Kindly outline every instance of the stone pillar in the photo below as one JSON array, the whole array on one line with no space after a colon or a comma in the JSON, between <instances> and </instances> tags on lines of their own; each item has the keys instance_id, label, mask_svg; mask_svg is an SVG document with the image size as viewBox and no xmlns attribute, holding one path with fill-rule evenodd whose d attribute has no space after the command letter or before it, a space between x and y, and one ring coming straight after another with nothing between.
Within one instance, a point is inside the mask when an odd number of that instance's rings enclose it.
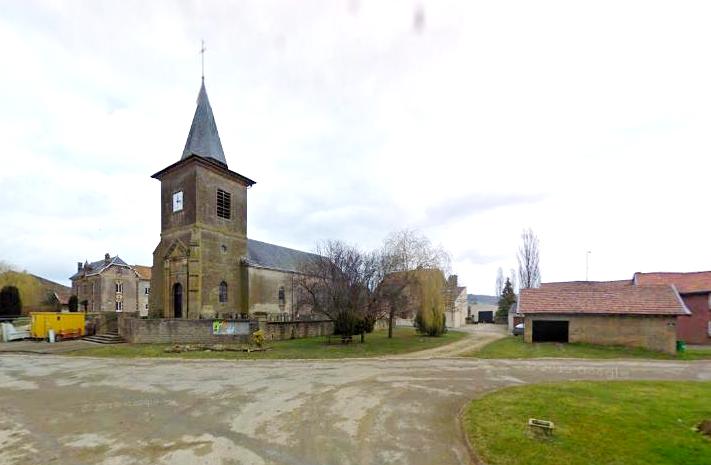
<instances>
[{"instance_id":1,"label":"stone pillar","mask_svg":"<svg viewBox=\"0 0 711 465\"><path fill-rule=\"evenodd\" d=\"M187 301L189 312L186 317L192 319L198 319L202 310L202 266L200 254L200 232L197 228L193 228L187 254L187 297Z\"/></svg>"},{"instance_id":2,"label":"stone pillar","mask_svg":"<svg viewBox=\"0 0 711 465\"><path fill-rule=\"evenodd\" d=\"M162 291L163 295L163 318L172 318L173 314L171 288L171 283L170 262L169 258L165 258L163 265L163 287Z\"/></svg>"}]
</instances>

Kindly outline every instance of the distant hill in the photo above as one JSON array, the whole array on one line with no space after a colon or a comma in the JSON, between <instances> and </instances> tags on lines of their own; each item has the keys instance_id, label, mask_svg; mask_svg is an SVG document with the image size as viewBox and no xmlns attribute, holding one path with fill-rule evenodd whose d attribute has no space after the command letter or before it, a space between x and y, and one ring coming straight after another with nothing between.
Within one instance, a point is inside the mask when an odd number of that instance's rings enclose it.
<instances>
[{"instance_id":1,"label":"distant hill","mask_svg":"<svg viewBox=\"0 0 711 465\"><path fill-rule=\"evenodd\" d=\"M471 304L477 303L480 304L493 305L497 305L499 299L495 296L483 295L468 294L468 303Z\"/></svg>"},{"instance_id":2,"label":"distant hill","mask_svg":"<svg viewBox=\"0 0 711 465\"><path fill-rule=\"evenodd\" d=\"M32 311L55 311L57 302L66 305L71 294L71 288L35 275L26 272L12 271L7 271L0 274L0 288L10 285L18 288L22 300L23 308L23 314Z\"/></svg>"}]
</instances>

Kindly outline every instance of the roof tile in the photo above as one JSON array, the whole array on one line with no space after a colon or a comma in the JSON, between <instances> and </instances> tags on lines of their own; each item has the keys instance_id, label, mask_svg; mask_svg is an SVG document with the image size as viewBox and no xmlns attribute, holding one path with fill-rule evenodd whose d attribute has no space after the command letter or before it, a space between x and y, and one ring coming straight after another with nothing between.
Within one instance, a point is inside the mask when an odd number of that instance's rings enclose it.
<instances>
[{"instance_id":1,"label":"roof tile","mask_svg":"<svg viewBox=\"0 0 711 465\"><path fill-rule=\"evenodd\" d=\"M519 298L519 312L525 314L618 314L641 315L685 315L689 313L673 286L669 285L624 285L614 282L581 282L559 283L555 285L544 285L540 288L532 289L522 289Z\"/></svg>"},{"instance_id":2,"label":"roof tile","mask_svg":"<svg viewBox=\"0 0 711 465\"><path fill-rule=\"evenodd\" d=\"M635 282L638 284L673 284L681 294L703 292L711 292L711 271L703 271L701 272L689 272L685 273L677 272L671 272L635 273Z\"/></svg>"}]
</instances>

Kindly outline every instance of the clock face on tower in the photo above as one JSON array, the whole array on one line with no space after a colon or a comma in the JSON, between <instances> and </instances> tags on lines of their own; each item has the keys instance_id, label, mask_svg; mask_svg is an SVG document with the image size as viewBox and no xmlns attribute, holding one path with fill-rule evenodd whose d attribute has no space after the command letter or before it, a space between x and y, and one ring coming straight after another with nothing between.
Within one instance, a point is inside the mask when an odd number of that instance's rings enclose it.
<instances>
[{"instance_id":1,"label":"clock face on tower","mask_svg":"<svg viewBox=\"0 0 711 465\"><path fill-rule=\"evenodd\" d=\"M173 194L173 212L177 212L182 210L183 208L183 193L182 191L178 191Z\"/></svg>"}]
</instances>

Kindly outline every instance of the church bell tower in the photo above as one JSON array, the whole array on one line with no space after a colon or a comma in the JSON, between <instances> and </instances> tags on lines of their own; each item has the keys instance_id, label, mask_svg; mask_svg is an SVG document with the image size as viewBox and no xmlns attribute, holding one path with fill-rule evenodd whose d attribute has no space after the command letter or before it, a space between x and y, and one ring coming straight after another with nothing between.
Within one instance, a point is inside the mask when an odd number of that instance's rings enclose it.
<instances>
[{"instance_id":1,"label":"church bell tower","mask_svg":"<svg viewBox=\"0 0 711 465\"><path fill-rule=\"evenodd\" d=\"M161 182L161 231L160 242L154 251L151 284L151 316L162 318L210 318L218 316L247 313L246 280L240 261L247 253L247 189L256 182L229 169L225 157L203 78L197 101L197 106L181 159L151 176Z\"/></svg>"}]
</instances>

